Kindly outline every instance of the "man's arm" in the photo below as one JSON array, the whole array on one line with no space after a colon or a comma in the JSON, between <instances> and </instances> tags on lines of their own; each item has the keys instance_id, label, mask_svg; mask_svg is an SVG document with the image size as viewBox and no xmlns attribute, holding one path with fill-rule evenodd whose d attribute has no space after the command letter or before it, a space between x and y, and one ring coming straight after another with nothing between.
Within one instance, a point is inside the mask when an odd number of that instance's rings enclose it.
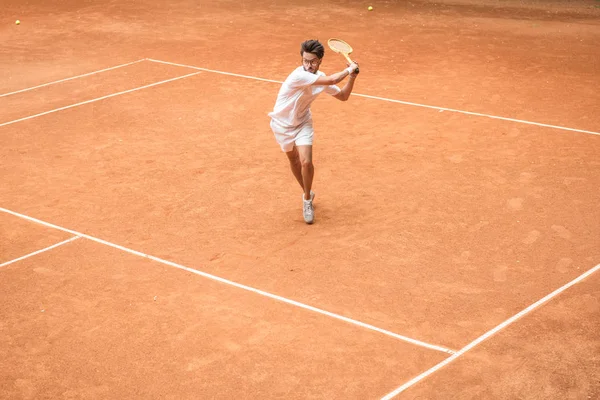
<instances>
[{"instance_id":1,"label":"man's arm","mask_svg":"<svg viewBox=\"0 0 600 400\"><path fill-rule=\"evenodd\" d=\"M334 85L340 82L345 78L351 74L359 66L353 62L349 67L337 73L327 76L320 76L312 85L326 85L324 86Z\"/></svg>"},{"instance_id":2,"label":"man's arm","mask_svg":"<svg viewBox=\"0 0 600 400\"><path fill-rule=\"evenodd\" d=\"M341 91L333 96L334 97L339 100L343 101L347 101L353 89L354 84L357 74L353 73L351 73L349 78L346 84L341 90Z\"/></svg>"}]
</instances>

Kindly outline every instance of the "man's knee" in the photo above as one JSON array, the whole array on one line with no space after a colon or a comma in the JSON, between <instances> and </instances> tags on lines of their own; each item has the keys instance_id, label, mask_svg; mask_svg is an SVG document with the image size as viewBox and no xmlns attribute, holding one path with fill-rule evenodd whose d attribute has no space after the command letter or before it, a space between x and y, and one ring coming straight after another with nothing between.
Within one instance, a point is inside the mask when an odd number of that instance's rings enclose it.
<instances>
[{"instance_id":1,"label":"man's knee","mask_svg":"<svg viewBox=\"0 0 600 400\"><path fill-rule=\"evenodd\" d=\"M302 168L309 168L313 166L312 160L307 158L304 158L300 160L300 165L301 163Z\"/></svg>"}]
</instances>

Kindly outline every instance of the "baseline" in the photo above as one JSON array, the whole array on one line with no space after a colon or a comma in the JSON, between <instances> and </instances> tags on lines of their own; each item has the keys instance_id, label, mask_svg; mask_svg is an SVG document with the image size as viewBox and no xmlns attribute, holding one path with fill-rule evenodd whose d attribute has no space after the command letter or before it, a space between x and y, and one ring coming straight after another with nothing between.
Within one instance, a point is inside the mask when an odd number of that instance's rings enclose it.
<instances>
[{"instance_id":1,"label":"baseline","mask_svg":"<svg viewBox=\"0 0 600 400\"><path fill-rule=\"evenodd\" d=\"M356 93L352 93L352 96L360 97L395 103L425 108L434 109L441 111L445 111L458 113L473 116L483 117L531 125L555 129L596 135L600 135L600 132L591 131L561 126L542 123L487 114L467 111L443 107L428 105L382 97ZM188 65L170 62L147 58L148 61L176 66L185 67L202 71L243 78L276 83L284 83L280 81L251 76L209 69Z\"/></svg>"},{"instance_id":2,"label":"baseline","mask_svg":"<svg viewBox=\"0 0 600 400\"><path fill-rule=\"evenodd\" d=\"M450 354L455 354L455 351L445 347L428 343L402 335L365 323L337 314L302 303L245 285L191 268L119 245L95 237L53 224L22 214L0 207L0 211L49 227L76 235L123 251L189 272L216 281L229 285L298 307L324 315L370 330L422 347Z\"/></svg>"}]
</instances>

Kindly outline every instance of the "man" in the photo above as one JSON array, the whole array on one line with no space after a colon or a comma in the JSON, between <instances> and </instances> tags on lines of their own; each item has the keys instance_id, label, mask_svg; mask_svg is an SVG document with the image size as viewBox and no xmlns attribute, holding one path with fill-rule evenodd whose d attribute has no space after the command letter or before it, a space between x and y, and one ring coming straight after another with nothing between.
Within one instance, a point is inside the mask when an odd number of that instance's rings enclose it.
<instances>
[{"instance_id":1,"label":"man","mask_svg":"<svg viewBox=\"0 0 600 400\"><path fill-rule=\"evenodd\" d=\"M270 125L276 140L288 157L293 174L303 190L303 214L305 222L311 225L314 221L314 211L313 204L314 194L311 190L314 173L314 167L312 161L313 127L310 106L319 94L324 91L339 100L346 101L350 96L358 71L358 63L352 63L344 70L328 76L319 70L324 54L324 46L317 40L307 40L301 44L302 65L294 70L286 79L279 91L274 109L269 115L271 119ZM335 85L349 76L348 81L342 89Z\"/></svg>"}]
</instances>

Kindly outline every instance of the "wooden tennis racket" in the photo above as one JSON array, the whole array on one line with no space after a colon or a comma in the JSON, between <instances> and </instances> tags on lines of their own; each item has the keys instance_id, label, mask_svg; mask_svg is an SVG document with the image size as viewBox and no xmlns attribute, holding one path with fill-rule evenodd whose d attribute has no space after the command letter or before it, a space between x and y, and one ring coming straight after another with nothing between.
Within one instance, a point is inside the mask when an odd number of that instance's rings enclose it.
<instances>
[{"instance_id":1,"label":"wooden tennis racket","mask_svg":"<svg viewBox=\"0 0 600 400\"><path fill-rule=\"evenodd\" d=\"M328 45L330 49L336 53L343 55L349 63L353 63L353 62L348 55L352 53L353 49L348 43L340 39L334 38L328 39ZM359 73L359 68L355 68L355 73Z\"/></svg>"}]
</instances>

